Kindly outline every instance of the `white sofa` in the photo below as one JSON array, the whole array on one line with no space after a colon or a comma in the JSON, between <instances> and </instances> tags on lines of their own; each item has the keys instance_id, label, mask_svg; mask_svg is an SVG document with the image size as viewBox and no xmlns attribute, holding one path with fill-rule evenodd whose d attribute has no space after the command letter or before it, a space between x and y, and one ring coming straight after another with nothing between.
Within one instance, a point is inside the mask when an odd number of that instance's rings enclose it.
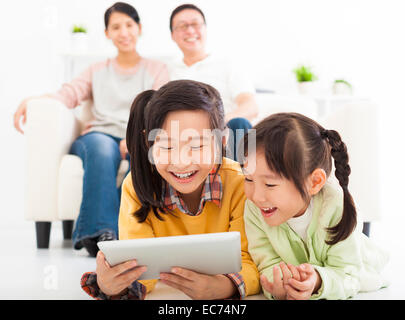
<instances>
[{"instance_id":1,"label":"white sofa","mask_svg":"<svg viewBox=\"0 0 405 320\"><path fill-rule=\"evenodd\" d=\"M349 190L353 197L359 217L364 223L364 233L369 234L370 222L379 220L382 216L381 191L381 187L382 174L379 157L381 154L381 128L379 120L379 110L378 106L372 103L362 102L356 103L348 103L331 112L318 121L327 129L333 129L339 132L348 149L349 157L349 164L351 168L351 173L349 177Z\"/></svg>"},{"instance_id":2,"label":"white sofa","mask_svg":"<svg viewBox=\"0 0 405 320\"><path fill-rule=\"evenodd\" d=\"M57 100L46 98L29 100L27 111L27 120L25 129L26 143L26 151L25 172L26 176L25 203L25 218L36 222L37 248L48 248L51 227L51 223L57 221L63 221L64 239L70 239L74 222L78 215L82 197L83 171L82 162L79 157L68 154L72 142L78 137L86 122L92 117L91 110L92 102L88 101L73 110L69 109ZM121 183L128 168L129 164L127 160L122 160L119 169L117 177L117 186Z\"/></svg>"},{"instance_id":3,"label":"white sofa","mask_svg":"<svg viewBox=\"0 0 405 320\"><path fill-rule=\"evenodd\" d=\"M79 134L84 124L91 116L91 102L87 102L81 106L73 110L67 108L58 100L48 99L33 99L28 103L27 118L25 131L26 141L26 166L25 215L26 219L34 221L36 226L38 248L47 248L49 244L49 238L52 222L63 221L64 237L70 238L74 222L79 212L82 195L82 183L83 173L82 162L79 157L67 154L72 143ZM378 172L374 162L370 163L369 154L375 154L374 144L363 144L367 141L374 141L370 136L373 132L373 124L363 125L365 132L358 132L355 118L363 119L366 124L371 114L369 110L348 108L353 116L353 121L345 121L346 112L326 120L333 126L345 125L343 136L350 141L350 147L353 152L351 159L356 170L353 174L352 188L361 203L362 207L372 208L379 195L370 188L375 182ZM301 97L289 97L273 94L262 93L257 95L257 99L259 106L259 116L254 120L253 125L271 113L284 111L289 112L300 112L312 118L317 119L317 106L313 99ZM121 183L128 166L128 161L122 160L117 179L117 186ZM374 211L372 215L364 221L371 221L377 217ZM368 161L368 165L364 165L364 161ZM364 185L368 190L363 189ZM369 197L371 191L372 197Z\"/></svg>"}]
</instances>

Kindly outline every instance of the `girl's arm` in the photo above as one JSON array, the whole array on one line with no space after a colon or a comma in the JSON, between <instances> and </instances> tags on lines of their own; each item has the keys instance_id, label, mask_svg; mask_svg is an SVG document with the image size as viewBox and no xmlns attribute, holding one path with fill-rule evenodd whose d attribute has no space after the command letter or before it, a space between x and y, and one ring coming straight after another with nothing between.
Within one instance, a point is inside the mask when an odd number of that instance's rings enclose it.
<instances>
[{"instance_id":1,"label":"girl's arm","mask_svg":"<svg viewBox=\"0 0 405 320\"><path fill-rule=\"evenodd\" d=\"M241 256L242 268L240 272L229 274L211 276L197 273L193 271L181 268L177 268L171 272L176 274L162 273L161 278L163 282L182 291L193 299L242 299L249 295L258 294L260 290L259 275L257 269L248 252L247 245L247 241L244 228L243 211L245 200L244 191L240 183L232 194L232 199L229 208L230 215L229 220L229 227L226 231L235 231L240 233L241 237Z\"/></svg>"},{"instance_id":2,"label":"girl's arm","mask_svg":"<svg viewBox=\"0 0 405 320\"><path fill-rule=\"evenodd\" d=\"M153 230L147 219L142 223L139 223L133 215L141 206L137 197L136 196L132 183L131 173L128 173L122 184L122 192L118 225L119 233L119 239L122 240L128 239L147 238L155 237ZM158 280L140 280L139 282L146 287L146 293L152 291Z\"/></svg>"},{"instance_id":3,"label":"girl's arm","mask_svg":"<svg viewBox=\"0 0 405 320\"><path fill-rule=\"evenodd\" d=\"M130 172L123 181L122 188L121 204L119 218L119 240L128 239L142 238L155 237L152 228L146 220L144 223L138 223L132 214L140 207L133 188ZM111 296L102 291L99 286L96 272L86 272L81 279L81 285L84 291L94 298L97 299L108 299L141 300L145 299L146 294L153 290L157 280L140 280L133 281L131 285L126 290L119 294Z\"/></svg>"},{"instance_id":4,"label":"girl's arm","mask_svg":"<svg viewBox=\"0 0 405 320\"><path fill-rule=\"evenodd\" d=\"M242 285L239 281L238 289L242 298L249 295L259 294L260 290L260 283L258 270L248 250L248 240L246 236L245 228L244 215L245 197L243 188L239 188L234 194L232 198L231 214L229 231L239 231L241 238L241 248L242 270L237 274L228 275L228 277L233 278L234 283L237 285L237 276L240 275L243 281Z\"/></svg>"},{"instance_id":5,"label":"girl's arm","mask_svg":"<svg viewBox=\"0 0 405 320\"><path fill-rule=\"evenodd\" d=\"M258 218L255 213L257 211L252 203L248 199L245 203L244 214L245 227L248 244L249 252L259 271L260 275L264 275L270 282L273 282L273 268L282 261L280 257L273 248L266 234L263 230L261 221ZM269 299L275 299L270 293L265 290L263 290L265 296Z\"/></svg>"},{"instance_id":6,"label":"girl's arm","mask_svg":"<svg viewBox=\"0 0 405 320\"><path fill-rule=\"evenodd\" d=\"M99 251L96 259L97 267L96 272L85 273L82 277L81 282L82 289L88 294L94 298L100 300L115 300L119 299L124 300L135 300L144 299L146 294L146 288L140 282L136 281L147 268L143 266L139 267L136 261L128 261L118 265L111 267L105 259L103 252Z\"/></svg>"},{"instance_id":7,"label":"girl's arm","mask_svg":"<svg viewBox=\"0 0 405 320\"><path fill-rule=\"evenodd\" d=\"M258 115L258 106L254 94L249 92L242 92L233 100L237 107L233 110L225 115L225 123L234 118L240 117L245 118L251 121Z\"/></svg>"},{"instance_id":8,"label":"girl's arm","mask_svg":"<svg viewBox=\"0 0 405 320\"><path fill-rule=\"evenodd\" d=\"M347 299L357 294L360 290L360 273L363 272L362 264L361 251L358 240L358 236L355 232L347 239L329 247L327 251L327 256L323 266L312 265L318 272L322 280L321 288L319 289L317 294L312 296L311 299Z\"/></svg>"}]
</instances>

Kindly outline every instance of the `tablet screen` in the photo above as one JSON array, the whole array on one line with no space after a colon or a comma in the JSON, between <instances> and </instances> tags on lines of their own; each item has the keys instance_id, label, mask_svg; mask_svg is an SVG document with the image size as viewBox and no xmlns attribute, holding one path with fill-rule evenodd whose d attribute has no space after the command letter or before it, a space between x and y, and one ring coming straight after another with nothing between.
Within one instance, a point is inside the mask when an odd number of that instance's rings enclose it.
<instances>
[{"instance_id":1,"label":"tablet screen","mask_svg":"<svg viewBox=\"0 0 405 320\"><path fill-rule=\"evenodd\" d=\"M106 241L98 243L99 248L104 254L108 263L112 266L131 260L136 259L139 266L147 265L147 270L139 279L160 279L160 272L170 272L171 268L176 266L188 269L199 273L212 275L234 273L241 271L241 253L240 232L223 232L221 233L211 233L191 235L149 238L125 240Z\"/></svg>"}]
</instances>

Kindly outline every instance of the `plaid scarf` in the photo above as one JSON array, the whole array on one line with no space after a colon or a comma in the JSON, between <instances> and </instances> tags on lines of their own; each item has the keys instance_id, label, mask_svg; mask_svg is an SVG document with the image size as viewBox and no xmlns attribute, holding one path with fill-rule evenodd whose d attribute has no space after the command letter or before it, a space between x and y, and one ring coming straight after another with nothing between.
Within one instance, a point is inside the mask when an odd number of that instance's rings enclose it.
<instances>
[{"instance_id":1,"label":"plaid scarf","mask_svg":"<svg viewBox=\"0 0 405 320\"><path fill-rule=\"evenodd\" d=\"M177 207L180 211L184 213L192 216L196 216L200 214L203 210L204 206L207 201L210 201L214 203L219 207L221 206L222 192L222 185L221 178L219 174L215 174L216 168L214 168L209 174L205 180L203 188L198 210L195 214L189 211L184 201L181 197L177 190L176 190L166 182L164 185L164 190L163 194L164 202L165 206L172 210Z\"/></svg>"}]
</instances>

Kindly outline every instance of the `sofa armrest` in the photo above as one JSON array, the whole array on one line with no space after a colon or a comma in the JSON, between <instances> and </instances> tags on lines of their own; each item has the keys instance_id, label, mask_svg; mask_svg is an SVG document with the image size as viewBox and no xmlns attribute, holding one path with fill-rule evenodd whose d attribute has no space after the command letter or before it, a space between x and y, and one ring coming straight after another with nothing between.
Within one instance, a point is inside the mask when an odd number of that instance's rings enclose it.
<instances>
[{"instance_id":1,"label":"sofa armrest","mask_svg":"<svg viewBox=\"0 0 405 320\"><path fill-rule=\"evenodd\" d=\"M39 98L30 100L27 105L27 118L25 132L26 139L25 150L25 171L26 180L25 201L25 217L27 220L42 221L52 221L57 220L57 189L58 173L61 159L64 154L68 153L70 146L74 140L79 134L81 123L75 116L73 112L57 100L48 98Z\"/></svg>"},{"instance_id":2,"label":"sofa armrest","mask_svg":"<svg viewBox=\"0 0 405 320\"><path fill-rule=\"evenodd\" d=\"M360 102L358 103L349 103L341 106L320 121L321 125L328 129L332 129L338 131L347 147L349 156L349 164L351 168L351 173L349 177L349 189L353 197L358 212L359 220L366 222L374 222L380 220L383 216L383 207L381 201L381 188L382 176L381 165L379 156L382 152L382 142L380 136L380 121L379 108L376 104L369 102Z\"/></svg>"},{"instance_id":3,"label":"sofa armrest","mask_svg":"<svg viewBox=\"0 0 405 320\"><path fill-rule=\"evenodd\" d=\"M265 93L267 92L259 93L255 94L259 108L259 113L257 117L253 119L252 124L254 125L256 124L268 116L275 113L284 112L297 112L316 120L317 118L317 110L318 106L315 100L305 96L290 96L272 93Z\"/></svg>"}]
</instances>

